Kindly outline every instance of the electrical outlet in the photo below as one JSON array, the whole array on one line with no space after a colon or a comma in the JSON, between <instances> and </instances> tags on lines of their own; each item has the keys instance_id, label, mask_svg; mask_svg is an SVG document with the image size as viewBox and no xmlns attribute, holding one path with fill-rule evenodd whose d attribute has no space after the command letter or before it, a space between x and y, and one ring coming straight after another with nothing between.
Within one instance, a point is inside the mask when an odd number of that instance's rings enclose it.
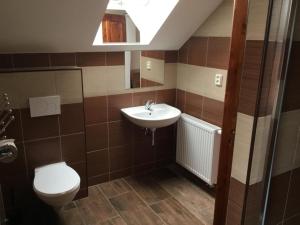
<instances>
[{"instance_id":1,"label":"electrical outlet","mask_svg":"<svg viewBox=\"0 0 300 225\"><path fill-rule=\"evenodd\" d=\"M219 87L222 87L223 81L223 75L221 74L216 74L215 77L215 85Z\"/></svg>"},{"instance_id":2,"label":"electrical outlet","mask_svg":"<svg viewBox=\"0 0 300 225\"><path fill-rule=\"evenodd\" d=\"M151 70L152 68L152 64L150 60L146 62L146 68L147 70Z\"/></svg>"}]
</instances>

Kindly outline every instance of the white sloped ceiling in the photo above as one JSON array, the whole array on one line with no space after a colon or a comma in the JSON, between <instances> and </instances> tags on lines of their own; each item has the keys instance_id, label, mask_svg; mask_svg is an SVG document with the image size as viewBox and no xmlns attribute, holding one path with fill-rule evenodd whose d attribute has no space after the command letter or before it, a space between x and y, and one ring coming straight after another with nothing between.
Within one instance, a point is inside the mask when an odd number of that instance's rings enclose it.
<instances>
[{"instance_id":1,"label":"white sloped ceiling","mask_svg":"<svg viewBox=\"0 0 300 225\"><path fill-rule=\"evenodd\" d=\"M218 6L223 0L179 0L177 5L153 39L149 45L127 45L105 46L93 46L93 42L103 16L109 0L27 0L23 1L17 0L0 0L0 53L42 52L75 52L98 51L116 51L132 49L155 49L168 50L179 49L182 45Z\"/></svg>"}]
</instances>

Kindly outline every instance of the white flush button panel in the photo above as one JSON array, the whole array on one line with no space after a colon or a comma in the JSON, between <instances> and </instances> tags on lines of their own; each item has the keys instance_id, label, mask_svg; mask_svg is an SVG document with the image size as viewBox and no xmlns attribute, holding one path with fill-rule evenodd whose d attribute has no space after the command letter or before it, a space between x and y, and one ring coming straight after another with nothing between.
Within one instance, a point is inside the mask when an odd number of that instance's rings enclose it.
<instances>
[{"instance_id":1,"label":"white flush button panel","mask_svg":"<svg viewBox=\"0 0 300 225\"><path fill-rule=\"evenodd\" d=\"M31 117L36 117L54 115L61 114L61 100L60 96L56 95L56 96L34 97L29 98L30 111Z\"/></svg>"},{"instance_id":2,"label":"white flush button panel","mask_svg":"<svg viewBox=\"0 0 300 225\"><path fill-rule=\"evenodd\" d=\"M221 87L223 83L223 75L221 74L216 74L215 77L215 85L219 87Z\"/></svg>"}]
</instances>

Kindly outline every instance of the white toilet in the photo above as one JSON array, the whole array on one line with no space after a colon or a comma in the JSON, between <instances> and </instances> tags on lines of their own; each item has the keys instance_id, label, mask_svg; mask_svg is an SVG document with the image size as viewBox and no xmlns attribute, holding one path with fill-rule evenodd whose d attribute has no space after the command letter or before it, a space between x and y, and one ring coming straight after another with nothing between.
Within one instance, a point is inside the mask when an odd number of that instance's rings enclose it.
<instances>
[{"instance_id":1,"label":"white toilet","mask_svg":"<svg viewBox=\"0 0 300 225\"><path fill-rule=\"evenodd\" d=\"M75 196L79 190L80 186L80 178L76 171L70 167L64 162L59 162L61 163L56 163L43 166L35 169L35 175L33 185L34 190L38 197L47 204L55 208L55 209L59 209L73 200Z\"/></svg>"}]
</instances>

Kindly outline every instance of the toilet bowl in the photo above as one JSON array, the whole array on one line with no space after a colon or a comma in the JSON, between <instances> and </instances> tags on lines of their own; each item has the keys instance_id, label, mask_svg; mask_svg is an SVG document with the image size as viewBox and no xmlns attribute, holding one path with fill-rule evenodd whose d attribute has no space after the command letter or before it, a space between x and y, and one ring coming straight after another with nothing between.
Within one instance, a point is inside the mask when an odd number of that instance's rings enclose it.
<instances>
[{"instance_id":1,"label":"toilet bowl","mask_svg":"<svg viewBox=\"0 0 300 225\"><path fill-rule=\"evenodd\" d=\"M80 178L76 171L70 167L64 162L59 162L61 163L56 163L43 166L35 169L35 174L33 183L33 187L35 192L40 199L47 204L55 208L55 209L59 209L73 200L75 196L78 192L80 187Z\"/></svg>"}]
</instances>

